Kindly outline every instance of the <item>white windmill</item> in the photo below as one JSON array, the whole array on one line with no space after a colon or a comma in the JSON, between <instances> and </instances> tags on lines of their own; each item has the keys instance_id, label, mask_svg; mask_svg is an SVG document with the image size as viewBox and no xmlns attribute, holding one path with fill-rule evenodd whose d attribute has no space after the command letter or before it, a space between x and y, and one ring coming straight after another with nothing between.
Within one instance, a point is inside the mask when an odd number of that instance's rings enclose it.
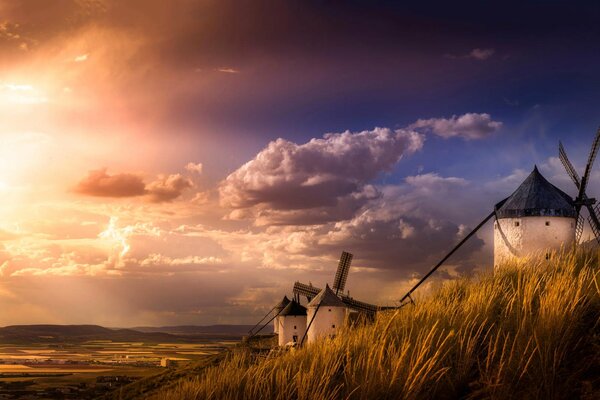
<instances>
[{"instance_id":1,"label":"white windmill","mask_svg":"<svg viewBox=\"0 0 600 400\"><path fill-rule=\"evenodd\" d=\"M535 167L533 171L517 189L507 198L496 204L493 211L467 235L415 285L400 299L400 307L412 301L411 294L490 219L496 217L494 228L494 258L496 267L505 260L542 253L549 259L552 250L560 250L578 243L581 237L584 221L581 215L581 210L584 206L588 211L588 221L597 242L600 243L600 219L598 215L600 210L595 198L590 198L586 192L592 167L600 146L600 129L598 129L590 150L583 177L581 179L567 157L563 144L559 142L559 157L579 192L574 199L547 181Z\"/></svg>"}]
</instances>

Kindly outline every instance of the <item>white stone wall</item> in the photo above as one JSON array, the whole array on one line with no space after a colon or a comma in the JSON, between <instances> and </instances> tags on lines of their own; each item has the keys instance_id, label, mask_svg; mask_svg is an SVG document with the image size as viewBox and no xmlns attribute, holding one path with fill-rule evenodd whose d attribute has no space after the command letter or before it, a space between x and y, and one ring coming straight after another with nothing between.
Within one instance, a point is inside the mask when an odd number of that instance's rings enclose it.
<instances>
[{"instance_id":1,"label":"white stone wall","mask_svg":"<svg viewBox=\"0 0 600 400\"><path fill-rule=\"evenodd\" d=\"M278 345L283 346L289 343L294 341L294 336L297 336L297 342L299 343L306 332L307 318L306 316L293 316L280 316L276 318L278 322Z\"/></svg>"},{"instance_id":2,"label":"white stone wall","mask_svg":"<svg viewBox=\"0 0 600 400\"><path fill-rule=\"evenodd\" d=\"M308 331L307 338L309 343L313 342L320 337L327 336L331 336L335 335L345 322L347 314L347 307L335 307L321 306L318 311ZM315 313L316 307L310 307L307 312L307 322L309 324Z\"/></svg>"},{"instance_id":3,"label":"white stone wall","mask_svg":"<svg viewBox=\"0 0 600 400\"><path fill-rule=\"evenodd\" d=\"M496 267L503 262L512 258L518 258L536 254L543 256L547 251L558 250L562 247L568 248L574 244L576 220L573 218L557 217L533 216L518 218L502 218L494 221L494 266Z\"/></svg>"}]
</instances>

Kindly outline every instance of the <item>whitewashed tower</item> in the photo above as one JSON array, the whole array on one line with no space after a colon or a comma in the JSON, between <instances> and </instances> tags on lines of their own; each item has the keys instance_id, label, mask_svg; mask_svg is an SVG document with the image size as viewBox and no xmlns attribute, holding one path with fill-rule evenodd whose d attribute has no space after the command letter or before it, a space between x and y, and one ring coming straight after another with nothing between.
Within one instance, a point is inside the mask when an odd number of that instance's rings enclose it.
<instances>
[{"instance_id":1,"label":"whitewashed tower","mask_svg":"<svg viewBox=\"0 0 600 400\"><path fill-rule=\"evenodd\" d=\"M274 319L274 333L278 333L280 323L279 322L279 315L280 315L282 311L290 302L290 301L287 296L284 296L280 303L277 304L274 308L275 315L276 315Z\"/></svg>"},{"instance_id":2,"label":"whitewashed tower","mask_svg":"<svg viewBox=\"0 0 600 400\"><path fill-rule=\"evenodd\" d=\"M284 346L289 343L299 343L302 339L306 332L307 318L307 309L303 306L294 300L291 300L281 312L277 318L279 327L278 328L278 346Z\"/></svg>"},{"instance_id":3,"label":"whitewashed tower","mask_svg":"<svg viewBox=\"0 0 600 400\"><path fill-rule=\"evenodd\" d=\"M517 258L536 254L549 257L550 251L571 247L575 242L575 236L577 221L577 211L572 198L546 180L535 167L531 173L510 197L497 204L495 208L496 220L494 224L494 266L497 267L505 261Z\"/></svg>"},{"instance_id":4,"label":"whitewashed tower","mask_svg":"<svg viewBox=\"0 0 600 400\"><path fill-rule=\"evenodd\" d=\"M309 344L321 337L328 336L335 336L345 322L348 310L346 306L338 296L327 286L307 305L308 311L307 315L308 329L307 336Z\"/></svg>"}]
</instances>

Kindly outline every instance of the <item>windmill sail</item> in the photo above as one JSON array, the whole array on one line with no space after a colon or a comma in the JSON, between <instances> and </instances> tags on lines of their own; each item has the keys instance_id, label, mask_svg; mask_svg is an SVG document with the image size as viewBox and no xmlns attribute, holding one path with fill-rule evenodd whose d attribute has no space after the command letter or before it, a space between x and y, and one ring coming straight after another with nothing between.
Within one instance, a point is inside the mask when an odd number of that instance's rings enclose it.
<instances>
[{"instance_id":1,"label":"windmill sail","mask_svg":"<svg viewBox=\"0 0 600 400\"><path fill-rule=\"evenodd\" d=\"M581 181L579 176L566 154L566 152L561 142L559 140L559 158L566 170L568 174L571 178L578 190L580 187Z\"/></svg>"},{"instance_id":2,"label":"windmill sail","mask_svg":"<svg viewBox=\"0 0 600 400\"><path fill-rule=\"evenodd\" d=\"M581 198L585 195L585 190L587 186L588 181L590 172L599 149L600 143L600 129L598 129L596 136L593 141L585 171L581 181L581 185L579 188L579 193L578 197Z\"/></svg>"},{"instance_id":3,"label":"windmill sail","mask_svg":"<svg viewBox=\"0 0 600 400\"><path fill-rule=\"evenodd\" d=\"M577 216L577 223L575 233L575 238L577 244L580 240L583 230L583 219L580 214L582 206L587 208L589 215L587 219L598 243L600 243L600 219L598 206L594 206L596 200L588 197L586 191L594 161L600 148L600 129L599 127L592 143L592 144L583 176L580 179L574 167L568 158L565 150L561 142L559 142L559 157L567 173L570 177L579 191L575 200L575 204Z\"/></svg>"},{"instance_id":4,"label":"windmill sail","mask_svg":"<svg viewBox=\"0 0 600 400\"><path fill-rule=\"evenodd\" d=\"M372 314L378 311L394 308L395 307L384 307L360 301L346 295L341 295L340 298L343 303L350 308L356 311L363 312L368 314ZM321 291L321 289L316 287L299 282L296 282L293 287L293 291L295 295L303 296L308 299L312 299L318 295Z\"/></svg>"},{"instance_id":5,"label":"windmill sail","mask_svg":"<svg viewBox=\"0 0 600 400\"><path fill-rule=\"evenodd\" d=\"M333 288L336 294L344 291L351 263L353 258L353 254L343 251L341 255L337 271L334 279Z\"/></svg>"},{"instance_id":6,"label":"windmill sail","mask_svg":"<svg viewBox=\"0 0 600 400\"><path fill-rule=\"evenodd\" d=\"M598 243L600 243L600 220L598 216L598 212L600 207L596 204L595 206L587 205L588 210L589 214L588 220L590 224L593 233Z\"/></svg>"},{"instance_id":7,"label":"windmill sail","mask_svg":"<svg viewBox=\"0 0 600 400\"><path fill-rule=\"evenodd\" d=\"M578 215L577 219L575 235L577 244L580 242L584 227L584 220L582 216L580 215Z\"/></svg>"}]
</instances>

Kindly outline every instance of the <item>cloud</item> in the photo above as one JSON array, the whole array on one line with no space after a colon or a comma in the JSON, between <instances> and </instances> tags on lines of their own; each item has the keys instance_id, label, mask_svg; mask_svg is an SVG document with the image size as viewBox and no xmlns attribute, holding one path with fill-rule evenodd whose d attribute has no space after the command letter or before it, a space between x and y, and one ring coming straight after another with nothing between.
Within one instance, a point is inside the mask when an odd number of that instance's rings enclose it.
<instances>
[{"instance_id":1,"label":"cloud","mask_svg":"<svg viewBox=\"0 0 600 400\"><path fill-rule=\"evenodd\" d=\"M188 179L179 174L163 175L159 175L156 180L146 185L141 176L129 173L120 173L112 175L108 174L106 169L89 171L87 177L80 181L75 188L75 192L86 195L100 197L111 197L116 198L145 196L148 201L156 203L170 201L179 197L185 189L192 187L193 183Z\"/></svg>"},{"instance_id":2,"label":"cloud","mask_svg":"<svg viewBox=\"0 0 600 400\"><path fill-rule=\"evenodd\" d=\"M456 59L472 59L480 61L484 61L492 57L495 53L495 49L491 48L487 48L483 49L479 48L475 48L467 54L458 55L454 54L446 54L445 57Z\"/></svg>"},{"instance_id":3,"label":"cloud","mask_svg":"<svg viewBox=\"0 0 600 400\"><path fill-rule=\"evenodd\" d=\"M468 57L478 60L486 60L490 58L494 55L495 51L495 49L491 48L482 49L478 48L474 48L469 54Z\"/></svg>"},{"instance_id":4,"label":"cloud","mask_svg":"<svg viewBox=\"0 0 600 400\"><path fill-rule=\"evenodd\" d=\"M301 145L282 139L278 139L270 143L250 161L231 174L220 184L219 191L222 206L238 209L246 209L255 208L254 211L274 212L286 212L290 210L312 210L319 214L327 214L323 208L333 209L355 202L361 203L377 194L366 185L381 172L389 171L405 155L409 155L421 149L425 138L417 132L402 129L376 128L371 131L334 133L327 134L321 139L313 139Z\"/></svg>"},{"instance_id":5,"label":"cloud","mask_svg":"<svg viewBox=\"0 0 600 400\"><path fill-rule=\"evenodd\" d=\"M467 113L460 116L453 115L451 118L442 118L420 119L408 127L410 129L426 131L445 138L460 137L466 140L482 139L498 131L502 126L502 122L492 120L490 115L486 113Z\"/></svg>"},{"instance_id":6,"label":"cloud","mask_svg":"<svg viewBox=\"0 0 600 400\"><path fill-rule=\"evenodd\" d=\"M227 67L222 67L217 69L218 72L233 74L237 74L241 72L240 71L236 69Z\"/></svg>"},{"instance_id":7,"label":"cloud","mask_svg":"<svg viewBox=\"0 0 600 400\"><path fill-rule=\"evenodd\" d=\"M203 164L201 163L197 163L189 162L185 167L186 170L193 173L201 174L203 171Z\"/></svg>"},{"instance_id":8,"label":"cloud","mask_svg":"<svg viewBox=\"0 0 600 400\"><path fill-rule=\"evenodd\" d=\"M157 203L160 202L164 202L173 200L179 197L185 189L191 188L194 184L188 179L179 174L172 174L170 175L159 175L158 179L152 182L146 186L145 191L148 196L149 201Z\"/></svg>"},{"instance_id":9,"label":"cloud","mask_svg":"<svg viewBox=\"0 0 600 400\"><path fill-rule=\"evenodd\" d=\"M140 265L144 267L153 266L173 266L177 267L182 266L204 266L209 265L222 264L223 262L222 258L211 256L207 257L193 256L177 257L173 258L156 253L151 253L144 259L140 261Z\"/></svg>"},{"instance_id":10,"label":"cloud","mask_svg":"<svg viewBox=\"0 0 600 400\"><path fill-rule=\"evenodd\" d=\"M387 186L381 189L382 195L364 207L351 219L337 222L331 226L319 237L317 252L329 248L339 251L350 249L364 265L389 271L397 275L405 276L415 271L424 272L436 262L470 230L464 225L473 222L473 216L464 217L464 208L478 210L478 205L472 194L475 189L465 179L454 177L444 177L431 173L407 177L404 184ZM481 249L484 242L476 236L464 246L459 257L449 261L453 263L462 258L468 260L474 252ZM451 197L460 207L446 201Z\"/></svg>"},{"instance_id":11,"label":"cloud","mask_svg":"<svg viewBox=\"0 0 600 400\"><path fill-rule=\"evenodd\" d=\"M74 57L73 61L76 62L84 62L88 60L89 56L88 54L81 54L83 55L79 55L75 57Z\"/></svg>"},{"instance_id":12,"label":"cloud","mask_svg":"<svg viewBox=\"0 0 600 400\"><path fill-rule=\"evenodd\" d=\"M106 168L103 169L90 171L87 176L79 182L75 188L75 192L86 195L101 197L127 197L140 196L146 194L145 185L141 177L137 175L128 173L122 173L109 175Z\"/></svg>"}]
</instances>

